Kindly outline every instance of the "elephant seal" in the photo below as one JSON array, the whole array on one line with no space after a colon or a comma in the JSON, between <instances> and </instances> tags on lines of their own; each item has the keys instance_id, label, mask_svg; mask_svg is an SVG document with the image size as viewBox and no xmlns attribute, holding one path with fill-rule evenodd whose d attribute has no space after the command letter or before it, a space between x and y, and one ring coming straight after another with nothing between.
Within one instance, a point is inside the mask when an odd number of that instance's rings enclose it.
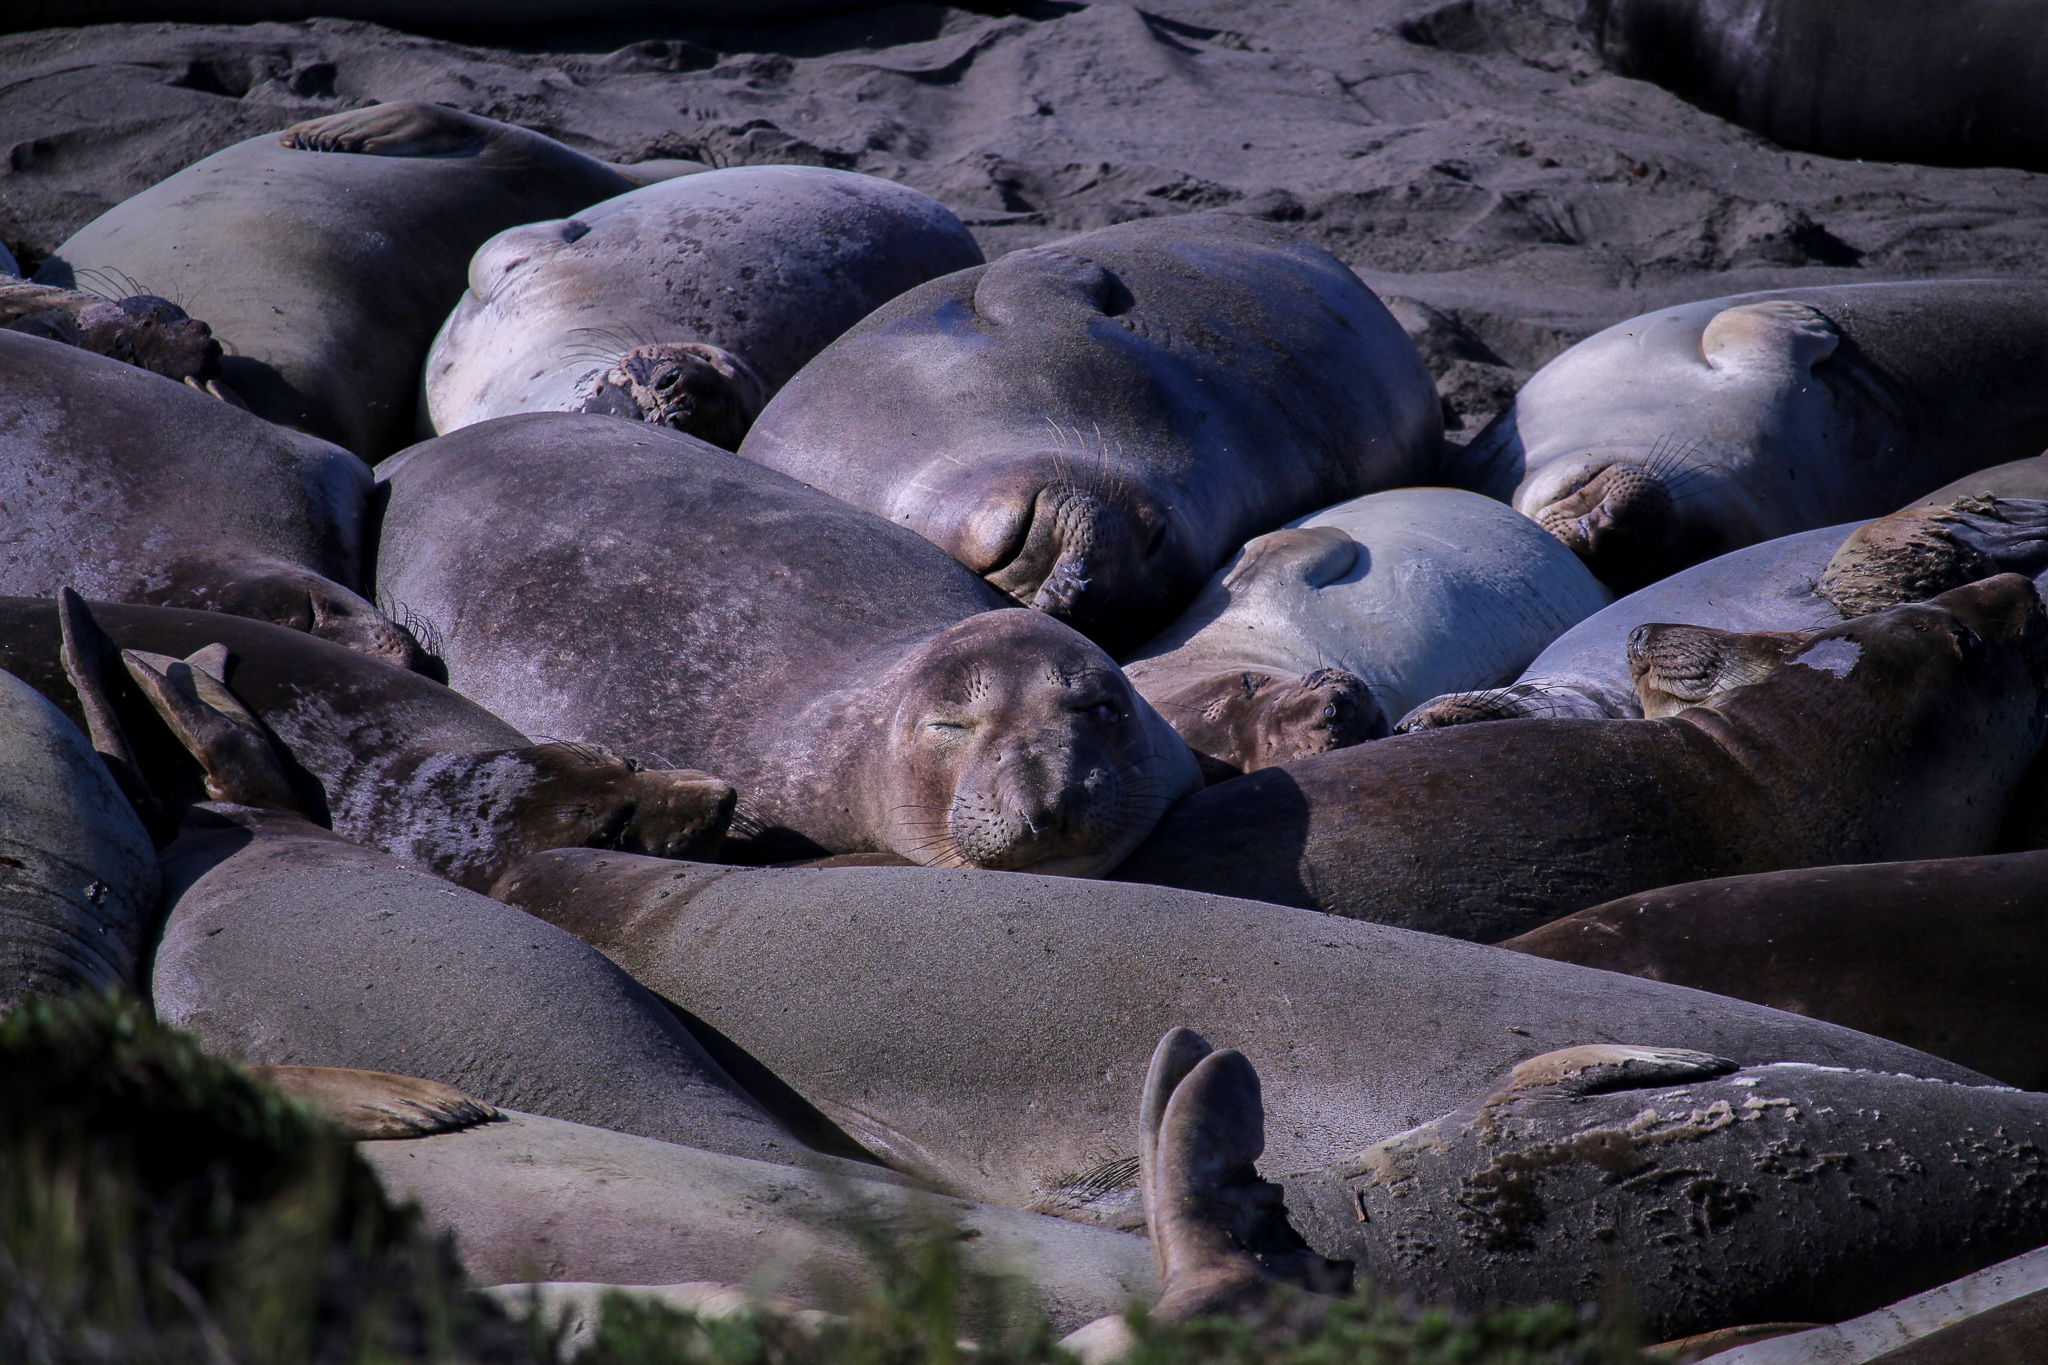
<instances>
[{"instance_id":1,"label":"elephant seal","mask_svg":"<svg viewBox=\"0 0 2048 1365\"><path fill-rule=\"evenodd\" d=\"M1786 1063L1747 1066L1701 1051L1608 1044L1572 1047L1528 1059L1452 1112L1318 1168L1262 1179L1254 1165L1265 1142L1259 1076L1247 1060L1181 1028L1163 1040L1143 1091L1144 1140L1156 1154L1147 1192L1163 1263L1162 1305L1180 1295L1194 1312L1246 1302L1275 1272L1294 1279L1336 1262L1385 1290L1469 1311L1495 1304L1626 1297L1652 1337L1681 1336L1744 1324L1852 1317L2048 1243L2048 1096L1876 1071Z\"/></svg>"},{"instance_id":2,"label":"elephant seal","mask_svg":"<svg viewBox=\"0 0 2048 1365\"><path fill-rule=\"evenodd\" d=\"M2038 8L2024 0L1970 0L1936 10L1905 0L1589 0L1581 22L1610 66L1622 75L1655 82L1696 105L1788 147L1849 159L1954 166L2002 166L2048 172L2048 42Z\"/></svg>"},{"instance_id":3,"label":"elephant seal","mask_svg":"<svg viewBox=\"0 0 2048 1365\"><path fill-rule=\"evenodd\" d=\"M1066 620L1115 653L1138 646L1169 624L1207 578L1249 538L1342 498L1433 479L1441 447L1441 408L1426 366L1396 320L1352 272L1332 257L1274 227L1243 218L1196 214L1128 222L1023 251L915 288L879 309L823 351L761 414L740 453L919 532L1016 601Z\"/></svg>"},{"instance_id":4,"label":"elephant seal","mask_svg":"<svg viewBox=\"0 0 2048 1365\"><path fill-rule=\"evenodd\" d=\"M582 414L548 413L500 418L418 445L391 463L380 555L381 585L437 625L451 685L528 732L670 756L718 774L739 788L731 856L764 862L829 853L892 851L923 862L1098 876L1144 837L1165 807L1201 780L1188 748L1130 687L1108 656L1068 627L1043 615L1008 609L988 585L912 533L747 461L665 428Z\"/></svg>"},{"instance_id":5,"label":"elephant seal","mask_svg":"<svg viewBox=\"0 0 2048 1365\"><path fill-rule=\"evenodd\" d=\"M2005 806L2041 745L2048 625L2032 582L2016 574L1794 637L1694 630L1716 658L1774 664L1760 678L1661 719L1640 721L1561 719L1514 725L1465 725L1404 735L1271 768L1210 787L1182 801L1113 875L1121 879L1210 890L1493 942L1614 897L1687 881L1804 866L1976 855L1991 852Z\"/></svg>"},{"instance_id":6,"label":"elephant seal","mask_svg":"<svg viewBox=\"0 0 2048 1365\"><path fill-rule=\"evenodd\" d=\"M79 729L27 683L0 671L0 857L0 1013L30 994L135 988L157 915L161 889L154 846L136 813Z\"/></svg>"},{"instance_id":7,"label":"elephant seal","mask_svg":"<svg viewBox=\"0 0 2048 1365\"><path fill-rule=\"evenodd\" d=\"M581 25L614 22L714 25L733 21L736 12L719 0L186 0L14 0L0 18L0 31L121 23L245 24L325 18L368 21L407 32L481 29L501 37L507 28L540 25ZM751 24L768 24L861 8L868 0L750 0L743 17Z\"/></svg>"},{"instance_id":8,"label":"elephant seal","mask_svg":"<svg viewBox=\"0 0 2048 1365\"><path fill-rule=\"evenodd\" d=\"M195 608L253 617L300 629L406 666L424 662L417 641L365 599L363 537L373 479L359 461L339 447L274 426L214 398L116 361L47 340L0 330L0 507L8 527L8 552L0 566L0 593L48 598L67 585L92 598Z\"/></svg>"},{"instance_id":9,"label":"elephant seal","mask_svg":"<svg viewBox=\"0 0 2048 1365\"><path fill-rule=\"evenodd\" d=\"M1505 411L1461 455L1452 481L1508 501L1561 537L1611 586L1624 593L1717 554L1802 531L1883 514L1966 472L2035 454L2048 444L2048 282L1930 281L1832 286L1742 295L1687 304L1630 319L1577 344L1537 371Z\"/></svg>"},{"instance_id":10,"label":"elephant seal","mask_svg":"<svg viewBox=\"0 0 2048 1365\"><path fill-rule=\"evenodd\" d=\"M958 1195L1123 1227L1139 1227L1129 1101L1159 1034L1178 1019L1267 1057L1275 1160L1302 1165L1337 1159L1366 1139L1399 1131L1442 1111L1504 1068L1569 1041L1645 1036L1752 1060L1788 1058L1979 1081L1977 1074L1887 1041L1738 1001L1430 935L1191 891L917 867L734 869L583 850L557 850L524 860L493 893L581 937L781 1079L889 1164Z\"/></svg>"},{"instance_id":11,"label":"elephant seal","mask_svg":"<svg viewBox=\"0 0 2048 1365\"><path fill-rule=\"evenodd\" d=\"M1558 635L1608 604L1608 593L1574 555L1532 521L1497 502L1459 489L1415 488L1373 494L1328 508L1250 542L1207 586L1175 624L1122 662L1133 684L1224 777L1379 737L1388 717L1401 717L1427 698L1510 681ZM1338 671L1357 685L1323 680L1324 671Z\"/></svg>"},{"instance_id":12,"label":"elephant seal","mask_svg":"<svg viewBox=\"0 0 2048 1365\"><path fill-rule=\"evenodd\" d=\"M469 1276L478 1283L527 1285L538 1278L646 1286L698 1280L753 1285L780 1272L776 1293L811 1302L835 1281L859 1281L875 1273L852 1219L866 1219L911 1238L954 1219L969 1267L1030 1277L1039 1306L1059 1329L1124 1307L1153 1293L1151 1248L1140 1237L1005 1208L946 1198L851 1174L851 1166L811 1171L511 1111L503 1122L410 1141L365 1143L359 1148L395 1198L417 1200L433 1226L452 1231Z\"/></svg>"},{"instance_id":13,"label":"elephant seal","mask_svg":"<svg viewBox=\"0 0 2048 1365\"><path fill-rule=\"evenodd\" d=\"M2023 1089L2048 1090L2048 1010L2037 987L2048 969L2048 938L2038 910L2048 892L2048 851L1993 856L1796 869L1691 883L1645 891L1577 912L1505 941L1500 946L1539 956L1693 987L1822 1019L1919 1048Z\"/></svg>"},{"instance_id":14,"label":"elephant seal","mask_svg":"<svg viewBox=\"0 0 2048 1365\"><path fill-rule=\"evenodd\" d=\"M222 349L205 322L193 319L170 300L148 294L132 294L118 298L0 278L0 329L60 342L128 363L170 379L223 396L218 380Z\"/></svg>"},{"instance_id":15,"label":"elephant seal","mask_svg":"<svg viewBox=\"0 0 2048 1365\"><path fill-rule=\"evenodd\" d=\"M432 429L441 434L494 417L535 411L590 411L670 426L729 450L736 447L764 403L823 347L880 305L914 285L983 262L972 235L943 204L914 189L872 176L806 165L722 169L663 181L602 202L570 218L507 229L480 247L470 264L468 288L442 328L427 358L424 397Z\"/></svg>"},{"instance_id":16,"label":"elephant seal","mask_svg":"<svg viewBox=\"0 0 2048 1365\"><path fill-rule=\"evenodd\" d=\"M669 856L715 857L735 798L725 782L697 772L650 770L583 744L537 743L462 695L419 675L295 631L213 613L101 603L89 610L115 647L202 661L251 712L310 784L313 810L338 833L473 890L485 890L514 860L541 849L587 844ZM61 665L58 603L0 597L0 667L16 674L83 725L86 721Z\"/></svg>"},{"instance_id":17,"label":"elephant seal","mask_svg":"<svg viewBox=\"0 0 2048 1365\"><path fill-rule=\"evenodd\" d=\"M434 334L461 296L470 255L493 234L521 223L558 218L632 188L618 172L537 133L435 105L406 101L347 111L246 140L207 157L116 206L66 240L36 274L38 282L70 288L105 274L178 299L208 321L229 352L221 363L224 382L260 417L329 440L372 462L405 443L415 427L421 368Z\"/></svg>"},{"instance_id":18,"label":"elephant seal","mask_svg":"<svg viewBox=\"0 0 2048 1365\"><path fill-rule=\"evenodd\" d=\"M1987 497L2000 499L2037 501L2048 500L2048 455L2038 455L1980 470L1962 477L1914 501L1909 507L1934 507L1966 497Z\"/></svg>"},{"instance_id":19,"label":"elephant seal","mask_svg":"<svg viewBox=\"0 0 2048 1365\"><path fill-rule=\"evenodd\" d=\"M1432 698L1399 720L1398 733L1473 721L1547 716L1632 717L1644 714L1630 666L1630 642L1644 627L1668 621L1741 632L1813 631L1899 602L1916 601L2000 572L2048 574L2048 501L1954 494L1938 504L1919 502L1881 519L1800 533L1722 555L1631 594L1565 632L1508 687Z\"/></svg>"}]
</instances>

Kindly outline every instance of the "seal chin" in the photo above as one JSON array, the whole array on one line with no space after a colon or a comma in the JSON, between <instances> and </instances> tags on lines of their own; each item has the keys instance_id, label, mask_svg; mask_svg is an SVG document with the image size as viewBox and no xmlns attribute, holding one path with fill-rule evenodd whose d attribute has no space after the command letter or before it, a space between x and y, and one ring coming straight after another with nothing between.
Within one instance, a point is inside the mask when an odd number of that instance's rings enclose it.
<instances>
[{"instance_id":1,"label":"seal chin","mask_svg":"<svg viewBox=\"0 0 2048 1365\"><path fill-rule=\"evenodd\" d=\"M702 343L661 343L641 346L623 354L611 367L588 376L582 389L582 411L643 421L680 431L727 450L736 450L767 399L766 387L743 360L720 348Z\"/></svg>"},{"instance_id":2,"label":"seal chin","mask_svg":"<svg viewBox=\"0 0 2048 1365\"><path fill-rule=\"evenodd\" d=\"M1531 511L1530 516L1577 554L1593 573L1617 593L1626 593L1656 580L1682 565L1681 529L1675 498L1663 477L1638 462L1617 461L1591 470L1582 483Z\"/></svg>"},{"instance_id":3,"label":"seal chin","mask_svg":"<svg viewBox=\"0 0 2048 1365\"><path fill-rule=\"evenodd\" d=\"M1159 698L1157 707L1193 751L1207 781L1213 783L1250 772L1384 737L1388 731L1387 718L1362 679L1344 670L1323 668L1292 680L1257 671L1236 671L1214 674Z\"/></svg>"}]
</instances>

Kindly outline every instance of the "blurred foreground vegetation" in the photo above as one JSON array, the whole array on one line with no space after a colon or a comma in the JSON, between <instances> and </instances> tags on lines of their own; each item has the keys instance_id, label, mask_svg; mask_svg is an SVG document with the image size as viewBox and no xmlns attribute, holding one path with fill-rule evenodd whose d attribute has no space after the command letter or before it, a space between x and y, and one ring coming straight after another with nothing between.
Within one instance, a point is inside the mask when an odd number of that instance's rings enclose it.
<instances>
[{"instance_id":1,"label":"blurred foreground vegetation","mask_svg":"<svg viewBox=\"0 0 2048 1365\"><path fill-rule=\"evenodd\" d=\"M413 1208L394 1208L350 1144L293 1101L160 1024L135 1000L83 997L25 1002L0 1023L0 1360L21 1365L412 1365L427 1362L570 1364L565 1338L538 1312L514 1319L467 1289L450 1243L429 1233ZM765 1305L725 1317L700 1317L627 1293L609 1296L594 1339L574 1354L574 1365L1045 1365L1069 1361L1023 1283L974 1271L939 1214L923 1229L890 1228L854 1208L847 1214L868 1249L871 1276L830 1294L831 1315L794 1318ZM1258 1325L1219 1319L1166 1330L1135 1316L1135 1365L1599 1365L1641 1359L1621 1331L1555 1304L1464 1318L1365 1296L1333 1304L1304 1301Z\"/></svg>"}]
</instances>

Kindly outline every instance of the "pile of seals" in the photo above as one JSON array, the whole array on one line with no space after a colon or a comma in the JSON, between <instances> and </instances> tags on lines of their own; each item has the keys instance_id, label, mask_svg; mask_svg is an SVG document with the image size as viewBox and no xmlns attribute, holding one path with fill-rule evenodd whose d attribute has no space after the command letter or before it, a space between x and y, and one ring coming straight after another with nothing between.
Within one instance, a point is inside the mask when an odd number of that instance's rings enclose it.
<instances>
[{"instance_id":1,"label":"pile of seals","mask_svg":"<svg viewBox=\"0 0 2048 1365\"><path fill-rule=\"evenodd\" d=\"M779 1257L793 1302L859 1255L829 1210L848 1187L879 1210L946 1195L983 1260L1022 1266L1077 1351L1114 1358L1132 1298L1171 1321L1369 1281L1428 1302L1629 1300L1649 1332L1702 1351L1935 1293L1988 1311L2048 1283L2048 965L2048 614L2048 283L1877 283L1708 300L1622 323L1561 354L1471 446L1447 447L1432 376L1396 319L1348 268L1269 222L1213 213L1127 222L988 261L944 206L897 183L820 167L607 166L534 132L428 104L380 104L227 147L86 225L28 282L0 283L0 735L0 1005L31 993L130 988L215 1053L270 1072L355 1132L385 1181L450 1228L479 1283L742 1284Z\"/></svg>"}]
</instances>

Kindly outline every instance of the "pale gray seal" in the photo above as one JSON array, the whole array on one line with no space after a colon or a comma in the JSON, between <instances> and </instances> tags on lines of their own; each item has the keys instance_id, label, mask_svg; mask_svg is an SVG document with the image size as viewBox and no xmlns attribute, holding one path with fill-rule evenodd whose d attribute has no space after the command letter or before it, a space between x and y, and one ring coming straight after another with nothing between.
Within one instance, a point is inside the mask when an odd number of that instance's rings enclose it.
<instances>
[{"instance_id":1,"label":"pale gray seal","mask_svg":"<svg viewBox=\"0 0 2048 1365\"><path fill-rule=\"evenodd\" d=\"M1143 838L1168 804L1202 780L1185 744L1130 687L1108 656L1070 628L1041 614L1015 610L970 572L916 535L774 472L662 427L585 414L543 413L495 419L416 446L389 464L379 584L435 625L451 684L523 730L713 771L740 791L729 855L758 862L858 851L891 851L922 862L1100 875Z\"/></svg>"},{"instance_id":2,"label":"pale gray seal","mask_svg":"<svg viewBox=\"0 0 2048 1365\"><path fill-rule=\"evenodd\" d=\"M587 745L535 742L477 704L424 677L301 633L213 613L100 603L89 610L115 646L194 661L216 673L304 775L309 807L336 832L471 889L484 890L517 858L545 848L587 845L674 856L715 857L735 798L729 785L704 773L647 769ZM84 724L61 662L58 610L55 602L0 597L0 663Z\"/></svg>"},{"instance_id":3,"label":"pale gray seal","mask_svg":"<svg viewBox=\"0 0 2048 1365\"><path fill-rule=\"evenodd\" d=\"M805 165L729 168L671 179L596 204L570 218L509 228L480 247L470 265L468 286L427 357L424 397L432 430L443 433L496 416L538 411L588 411L659 423L733 450L764 403L825 345L887 300L928 279L983 263L972 235L944 205L917 190L876 177Z\"/></svg>"},{"instance_id":4,"label":"pale gray seal","mask_svg":"<svg viewBox=\"0 0 2048 1365\"><path fill-rule=\"evenodd\" d=\"M768 405L740 453L919 532L1017 601L1066 619L1113 651L1135 647L1168 625L1214 570L1251 537L1339 499L1434 478L1441 444L1441 410L1427 368L1398 323L1348 268L1282 230L1245 218L1199 214L1131 221L1011 255L914 289L879 309L825 350Z\"/></svg>"},{"instance_id":5,"label":"pale gray seal","mask_svg":"<svg viewBox=\"0 0 2048 1365\"><path fill-rule=\"evenodd\" d=\"M417 1200L433 1225L453 1231L468 1274L479 1283L525 1285L537 1279L652 1285L698 1280L753 1285L773 1277L778 1293L811 1300L833 1277L856 1282L873 1271L850 1220L863 1218L913 1239L945 1218L956 1220L970 1267L1028 1276L1037 1306L1061 1329L1153 1295L1152 1252L1143 1238L1006 1208L923 1194L870 1167L876 1179L862 1179L850 1163L823 1163L825 1170L806 1170L514 1112L503 1122L404 1142L372 1142L358 1148L396 1198Z\"/></svg>"},{"instance_id":6,"label":"pale gray seal","mask_svg":"<svg viewBox=\"0 0 2048 1365\"><path fill-rule=\"evenodd\" d=\"M249 139L208 156L110 210L63 242L35 276L39 282L69 287L106 275L179 300L210 324L229 352L222 362L222 379L257 415L338 443L372 462L405 442L416 420L421 365L436 331L460 297L470 256L487 238L515 224L562 216L633 187L616 171L537 133L440 106L406 101L347 111Z\"/></svg>"},{"instance_id":7,"label":"pale gray seal","mask_svg":"<svg viewBox=\"0 0 2048 1365\"><path fill-rule=\"evenodd\" d=\"M1207 586L1176 623L1122 662L1134 685L1202 755L1230 775L1378 737L1386 723L1436 695L1509 682L1558 635L1608 604L1608 592L1569 550L1529 519L1491 499L1453 489L1417 488L1373 494L1323 510L1250 542ZM1358 684L1323 678L1332 669Z\"/></svg>"},{"instance_id":8,"label":"pale gray seal","mask_svg":"<svg viewBox=\"0 0 2048 1365\"><path fill-rule=\"evenodd\" d=\"M1657 720L1561 719L1439 728L1303 759L1214 785L1182 801L1114 874L1118 878L1218 891L1493 942L1594 904L1671 883L1805 866L1979 855L1993 851L2003 813L2043 741L2042 683L2048 676L2048 623L2031 580L2004 574L1918 604L1900 606L1816 632L1741 634L1686 628L1696 656L1755 668L1760 677Z\"/></svg>"},{"instance_id":9,"label":"pale gray seal","mask_svg":"<svg viewBox=\"0 0 2048 1365\"><path fill-rule=\"evenodd\" d=\"M1792 533L1883 514L1971 470L2032 455L2048 445L2048 283L1998 280L1839 285L1734 296L1681 305L1621 322L1572 347L1533 375L1507 410L1461 453L1451 480L1508 501L1566 540L1610 586L1625 592L1714 555Z\"/></svg>"},{"instance_id":10,"label":"pale gray seal","mask_svg":"<svg viewBox=\"0 0 2048 1365\"><path fill-rule=\"evenodd\" d=\"M1497 1303L1592 1302L1624 1294L1647 1333L1665 1338L1742 1324L1853 1317L2048 1242L2048 1095L1867 1070L1783 1063L1747 1066L1701 1051L1610 1044L1573 1047L1528 1059L1450 1113L1317 1168L1262 1179L1254 1165L1265 1143L1259 1076L1239 1051L1217 1052L1182 1028L1162 1040L1144 1088L1142 1139L1152 1152L1146 1192L1162 1266L1162 1303L1185 1315L1257 1302L1262 1285L1346 1268L1384 1290L1471 1311Z\"/></svg>"},{"instance_id":11,"label":"pale gray seal","mask_svg":"<svg viewBox=\"0 0 2048 1365\"><path fill-rule=\"evenodd\" d=\"M1434 697L1400 719L1396 729L1405 732L1473 721L1529 717L1632 717L1644 714L1631 670L1631 639L1652 624L1677 623L1736 632L1792 632L1818 630L1881 607L1928 597L1999 572L2048 573L2048 501L2002 494L1989 497L1949 493L1934 504L1924 500L1873 522L1835 526L1780 538L1717 557L1632 593L1562 634L1507 687ZM2048 494L2011 466L2015 492Z\"/></svg>"},{"instance_id":12,"label":"pale gray seal","mask_svg":"<svg viewBox=\"0 0 2048 1365\"><path fill-rule=\"evenodd\" d=\"M1909 0L1588 0L1581 22L1609 63L1623 75L1658 83L1701 107L1786 146L1846 159L2048 170L2048 38L2038 6L2026 0L1970 0L1935 8Z\"/></svg>"},{"instance_id":13,"label":"pale gray seal","mask_svg":"<svg viewBox=\"0 0 2048 1365\"><path fill-rule=\"evenodd\" d=\"M1790 1058L1976 1081L1977 1074L1887 1041L1722 997L1418 933L1192 891L916 867L732 869L576 849L537 854L512 870L495 894L581 936L767 1068L890 1164L956 1194L1121 1226L1137 1226L1130 1101L1158 1035L1178 1019L1267 1057L1275 1160L1300 1165L1337 1159L1358 1144L1430 1118L1517 1061L1572 1041L1640 1036L1757 1061Z\"/></svg>"},{"instance_id":14,"label":"pale gray seal","mask_svg":"<svg viewBox=\"0 0 2048 1365\"><path fill-rule=\"evenodd\" d=\"M136 813L79 729L27 683L0 671L0 860L0 1012L29 994L137 988L140 965L156 922L161 889L154 845Z\"/></svg>"},{"instance_id":15,"label":"pale gray seal","mask_svg":"<svg viewBox=\"0 0 2048 1365\"><path fill-rule=\"evenodd\" d=\"M363 537L374 480L360 461L338 446L274 426L213 397L117 361L47 340L0 330L0 503L8 529L8 552L0 565L0 593L49 598L68 585L90 598L195 608L247 616L297 628L410 667L424 661L416 641L366 599Z\"/></svg>"}]
</instances>

